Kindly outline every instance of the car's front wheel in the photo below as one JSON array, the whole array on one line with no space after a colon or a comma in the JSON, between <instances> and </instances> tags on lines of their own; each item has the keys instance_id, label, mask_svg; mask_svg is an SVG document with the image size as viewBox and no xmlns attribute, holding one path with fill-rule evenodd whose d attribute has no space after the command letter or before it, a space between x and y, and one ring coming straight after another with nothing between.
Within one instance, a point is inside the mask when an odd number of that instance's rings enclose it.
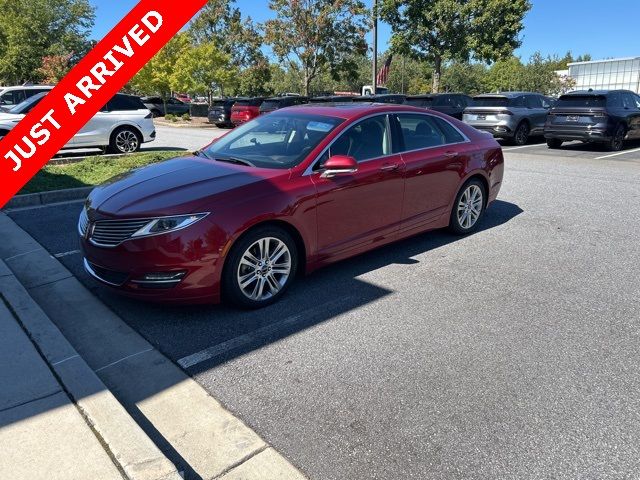
<instances>
[{"instance_id":1,"label":"car's front wheel","mask_svg":"<svg viewBox=\"0 0 640 480\"><path fill-rule=\"evenodd\" d=\"M139 151L142 143L139 133L131 127L122 127L114 131L111 137L109 147L109 152L116 154L127 154Z\"/></svg>"},{"instance_id":2,"label":"car's front wheel","mask_svg":"<svg viewBox=\"0 0 640 480\"><path fill-rule=\"evenodd\" d=\"M264 226L251 231L239 240L232 248L227 259L223 275L223 292L227 300L234 304L243 308L255 309L264 307L277 301L285 292L295 278L298 260L296 244L289 234L283 229L272 226Z\"/></svg>"},{"instance_id":3,"label":"car's front wheel","mask_svg":"<svg viewBox=\"0 0 640 480\"><path fill-rule=\"evenodd\" d=\"M463 186L457 196L451 213L449 229L454 233L461 235L468 234L476 230L484 211L487 203L484 183L477 179L472 179Z\"/></svg>"}]
</instances>

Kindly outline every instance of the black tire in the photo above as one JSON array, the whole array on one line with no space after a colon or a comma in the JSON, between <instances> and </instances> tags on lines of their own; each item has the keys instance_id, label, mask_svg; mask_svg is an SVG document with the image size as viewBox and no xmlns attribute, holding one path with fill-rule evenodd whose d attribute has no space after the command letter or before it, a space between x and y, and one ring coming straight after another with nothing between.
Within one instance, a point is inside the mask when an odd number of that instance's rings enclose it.
<instances>
[{"instance_id":1,"label":"black tire","mask_svg":"<svg viewBox=\"0 0 640 480\"><path fill-rule=\"evenodd\" d=\"M284 295L296 276L298 264L298 251L295 242L289 233L283 229L276 226L267 225L253 229L239 239L231 249L225 263L222 278L222 290L225 300L241 308L250 309L259 309L276 302ZM283 275L278 279L272 275L273 280L282 281L278 291L274 294L267 278L271 273L271 265L281 265L280 263L261 266L254 269L246 264L241 262L246 252L250 251L256 255L256 243L263 239L270 239L267 249L271 248L276 251L279 244L273 240L281 241L288 250L288 258L291 270L285 280ZM272 295L265 298L255 299L251 298L243 291L239 280L242 275L249 275L254 272L254 277L248 278L245 288L251 290L262 281L265 288L269 288L269 292L265 291L265 295ZM280 257L275 261L286 262L286 252L284 258Z\"/></svg>"},{"instance_id":2,"label":"black tire","mask_svg":"<svg viewBox=\"0 0 640 480\"><path fill-rule=\"evenodd\" d=\"M553 149L557 149L561 147L563 143L563 141L559 139L557 139L553 138L555 139L547 139L546 142L548 148Z\"/></svg>"},{"instance_id":3,"label":"black tire","mask_svg":"<svg viewBox=\"0 0 640 480\"><path fill-rule=\"evenodd\" d=\"M136 152L140 150L142 143L142 137L139 131L132 127L125 126L117 129L112 133L108 149L109 153L116 154L127 154Z\"/></svg>"},{"instance_id":4,"label":"black tire","mask_svg":"<svg viewBox=\"0 0 640 480\"><path fill-rule=\"evenodd\" d=\"M525 120L519 124L514 133L512 141L514 145L522 146L526 145L529 139L530 132L530 128L527 122Z\"/></svg>"},{"instance_id":5,"label":"black tire","mask_svg":"<svg viewBox=\"0 0 640 480\"><path fill-rule=\"evenodd\" d=\"M610 141L605 144L606 150L616 152L623 150L624 146L624 138L626 134L625 126L621 124L616 128L615 132Z\"/></svg>"},{"instance_id":6,"label":"black tire","mask_svg":"<svg viewBox=\"0 0 640 480\"><path fill-rule=\"evenodd\" d=\"M478 227L486 209L487 201L487 193L484 183L478 179L471 179L463 185L457 195L450 215L449 230L458 235L466 235L475 231ZM461 214L464 219L464 210L462 211L460 216L458 213L463 202L463 197L469 189L474 189L476 192L475 188L479 189L481 195L480 202L480 210L475 219L471 225L463 225L463 221L461 219Z\"/></svg>"}]
</instances>

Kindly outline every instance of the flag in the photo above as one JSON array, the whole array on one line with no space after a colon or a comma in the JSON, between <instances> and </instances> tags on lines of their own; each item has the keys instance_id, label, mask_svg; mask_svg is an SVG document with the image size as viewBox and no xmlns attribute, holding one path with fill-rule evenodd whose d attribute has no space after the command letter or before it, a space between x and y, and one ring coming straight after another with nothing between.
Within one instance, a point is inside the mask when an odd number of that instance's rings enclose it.
<instances>
[{"instance_id":1,"label":"flag","mask_svg":"<svg viewBox=\"0 0 640 480\"><path fill-rule=\"evenodd\" d=\"M377 85L386 85L389 77L389 73L393 55L389 55L384 64L380 70L377 76Z\"/></svg>"}]
</instances>

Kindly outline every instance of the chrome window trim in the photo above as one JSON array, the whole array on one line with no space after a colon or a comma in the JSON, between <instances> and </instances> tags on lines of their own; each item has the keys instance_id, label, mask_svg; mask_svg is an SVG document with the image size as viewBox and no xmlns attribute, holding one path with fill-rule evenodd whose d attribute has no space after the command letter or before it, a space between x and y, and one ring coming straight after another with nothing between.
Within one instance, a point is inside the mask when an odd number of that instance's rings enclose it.
<instances>
[{"instance_id":1,"label":"chrome window trim","mask_svg":"<svg viewBox=\"0 0 640 480\"><path fill-rule=\"evenodd\" d=\"M344 134L351 128L368 119L378 116L385 115L388 127L387 132L389 136L389 145L393 151L393 142L391 134L391 127L389 119L390 115L400 115L404 114L415 115L419 115L431 118L439 118L446 122L460 134L464 140L460 142L446 143L440 145L392 153L358 162L358 164L398 155L423 151L455 145L459 145L472 142L467 135L451 122L445 118L425 112L401 111L390 111L392 112L374 113L361 118L356 122L352 124L345 129L330 142L316 157L305 170L302 176L308 176L317 173L321 173L321 170L314 170L315 166L322 157L333 145Z\"/></svg>"}]
</instances>

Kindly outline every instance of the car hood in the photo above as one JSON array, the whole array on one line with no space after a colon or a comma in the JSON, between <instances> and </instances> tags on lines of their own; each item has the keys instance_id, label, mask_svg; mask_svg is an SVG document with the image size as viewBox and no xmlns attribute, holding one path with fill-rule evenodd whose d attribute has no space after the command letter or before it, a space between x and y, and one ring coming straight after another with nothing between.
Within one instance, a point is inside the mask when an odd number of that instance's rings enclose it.
<instances>
[{"instance_id":1,"label":"car hood","mask_svg":"<svg viewBox=\"0 0 640 480\"><path fill-rule=\"evenodd\" d=\"M0 123L3 124L10 124L15 125L16 122L18 122L24 118L24 115L20 114L13 114L5 112L0 112Z\"/></svg>"},{"instance_id":2,"label":"car hood","mask_svg":"<svg viewBox=\"0 0 640 480\"><path fill-rule=\"evenodd\" d=\"M247 197L245 187L261 182L267 182L274 176L288 174L288 170L268 170L223 163L196 157L182 157L132 171L114 178L105 184L93 190L86 203L89 210L101 217L134 217L159 216L194 213L215 203L215 208L222 208Z\"/></svg>"}]
</instances>

